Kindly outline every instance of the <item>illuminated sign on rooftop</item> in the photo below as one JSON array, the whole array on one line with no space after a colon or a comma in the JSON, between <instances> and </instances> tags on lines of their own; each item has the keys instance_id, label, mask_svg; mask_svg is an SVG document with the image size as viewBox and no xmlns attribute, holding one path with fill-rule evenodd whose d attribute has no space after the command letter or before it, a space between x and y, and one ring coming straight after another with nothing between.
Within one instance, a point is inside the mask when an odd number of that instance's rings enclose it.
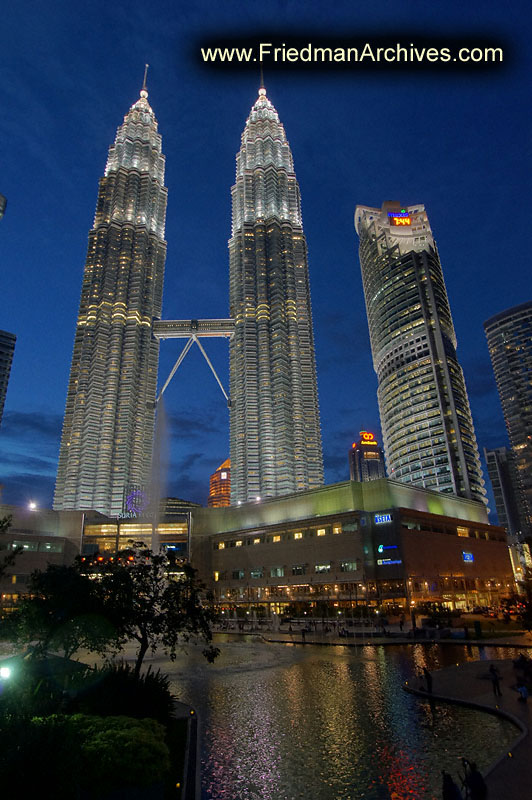
<instances>
[{"instance_id":1,"label":"illuminated sign on rooftop","mask_svg":"<svg viewBox=\"0 0 532 800\"><path fill-rule=\"evenodd\" d=\"M360 432L361 440L361 444L366 445L379 445L375 438L373 433L363 431Z\"/></svg>"}]
</instances>

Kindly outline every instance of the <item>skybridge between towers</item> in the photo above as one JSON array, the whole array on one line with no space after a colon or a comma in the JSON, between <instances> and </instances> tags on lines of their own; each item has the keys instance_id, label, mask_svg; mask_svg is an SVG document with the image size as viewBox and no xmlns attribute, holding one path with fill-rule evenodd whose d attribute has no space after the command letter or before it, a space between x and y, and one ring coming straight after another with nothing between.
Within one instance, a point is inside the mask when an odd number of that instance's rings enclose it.
<instances>
[{"instance_id":1,"label":"skybridge between towers","mask_svg":"<svg viewBox=\"0 0 532 800\"><path fill-rule=\"evenodd\" d=\"M231 401L222 384L220 379L203 346L200 341L201 338L232 338L235 328L235 319L217 319L213 320L203 319L192 319L190 320L154 320L152 331L155 338L159 340L176 338L187 339L186 343L171 371L157 398L156 403L158 403L167 387L192 346L196 343L213 374L230 408Z\"/></svg>"}]
</instances>

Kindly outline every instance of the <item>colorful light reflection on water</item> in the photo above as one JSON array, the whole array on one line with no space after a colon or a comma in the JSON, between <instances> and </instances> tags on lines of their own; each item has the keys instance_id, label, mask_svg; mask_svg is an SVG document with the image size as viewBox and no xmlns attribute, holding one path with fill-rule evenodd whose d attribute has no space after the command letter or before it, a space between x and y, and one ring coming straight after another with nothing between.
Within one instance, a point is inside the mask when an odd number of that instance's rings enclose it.
<instances>
[{"instance_id":1,"label":"colorful light reflection on water","mask_svg":"<svg viewBox=\"0 0 532 800\"><path fill-rule=\"evenodd\" d=\"M171 686L180 699L198 708L202 729L203 764L202 800L391 800L435 800L441 796L441 769L446 769L458 778L462 755L484 768L507 749L519 735L514 725L497 717L449 705L429 705L402 691L401 684L424 665L430 669L479 658L478 648L430 646L345 648L299 647L266 644L255 640L220 637L221 657L214 666L204 664L196 652L179 658ZM480 657L495 658L515 657L507 648L484 648Z\"/></svg>"}]
</instances>

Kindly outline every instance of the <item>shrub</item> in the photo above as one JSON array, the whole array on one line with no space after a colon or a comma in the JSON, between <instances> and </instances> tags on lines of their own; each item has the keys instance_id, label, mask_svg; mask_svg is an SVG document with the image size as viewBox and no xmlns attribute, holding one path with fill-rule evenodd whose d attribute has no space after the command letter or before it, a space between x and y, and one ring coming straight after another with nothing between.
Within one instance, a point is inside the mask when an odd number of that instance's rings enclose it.
<instances>
[{"instance_id":1,"label":"shrub","mask_svg":"<svg viewBox=\"0 0 532 800\"><path fill-rule=\"evenodd\" d=\"M0 732L0 766L3 790L17 791L19 796L42 796L44 779L57 800L81 796L100 797L113 791L130 787L147 787L163 780L170 767L169 752L164 740L165 728L151 719L141 720L125 717L100 717L77 714L72 716L57 715L33 718L30 723L13 721Z\"/></svg>"},{"instance_id":2,"label":"shrub","mask_svg":"<svg viewBox=\"0 0 532 800\"><path fill-rule=\"evenodd\" d=\"M168 677L159 671L153 673L150 667L147 671L137 677L133 668L127 664L118 664L94 670L90 677L90 684L77 693L69 707L70 710L99 715L125 715L137 718L150 717L166 725L171 718L174 698L170 691Z\"/></svg>"}]
</instances>

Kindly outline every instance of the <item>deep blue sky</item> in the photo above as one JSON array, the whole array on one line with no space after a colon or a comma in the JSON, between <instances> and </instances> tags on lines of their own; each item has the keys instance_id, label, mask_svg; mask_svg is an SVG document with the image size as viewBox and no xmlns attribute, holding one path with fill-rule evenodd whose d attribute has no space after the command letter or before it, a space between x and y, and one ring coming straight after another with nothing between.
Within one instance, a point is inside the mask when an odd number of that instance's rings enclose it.
<instances>
[{"instance_id":1,"label":"deep blue sky","mask_svg":"<svg viewBox=\"0 0 532 800\"><path fill-rule=\"evenodd\" d=\"M419 0L326 3L313 0L211 0L130 2L17 0L3 8L0 44L2 87L0 192L8 197L7 215L0 223L0 261L3 271L0 328L17 333L17 346L0 434L1 479L5 502L51 504L62 421L88 233L93 219L98 185L117 126L139 93L145 61L150 63L149 98L157 116L167 161L166 182L169 192L166 236L168 243L164 300L165 318L222 317L228 314L228 240L230 233L230 194L241 133L258 88L258 71L241 68L230 72L199 64L199 43L218 37L259 37L263 31L275 32L278 38L399 35L402 43L409 37L487 36L504 42L506 64L488 71L376 70L265 70L266 89L286 128L301 188L304 226L308 242L326 477L327 483L348 478L347 451L360 429L379 430L375 377L371 362L353 216L356 203L379 206L386 198L426 205L440 251L480 448L507 443L482 325L487 317L530 298L529 227L529 62L525 58L531 13L527 2L423 2ZM170 493L205 503L209 474L228 456L228 420L224 399L196 348L189 356L166 393L171 441ZM160 383L166 379L181 344L167 341L161 346ZM212 342L207 347L227 386L227 342Z\"/></svg>"}]
</instances>

